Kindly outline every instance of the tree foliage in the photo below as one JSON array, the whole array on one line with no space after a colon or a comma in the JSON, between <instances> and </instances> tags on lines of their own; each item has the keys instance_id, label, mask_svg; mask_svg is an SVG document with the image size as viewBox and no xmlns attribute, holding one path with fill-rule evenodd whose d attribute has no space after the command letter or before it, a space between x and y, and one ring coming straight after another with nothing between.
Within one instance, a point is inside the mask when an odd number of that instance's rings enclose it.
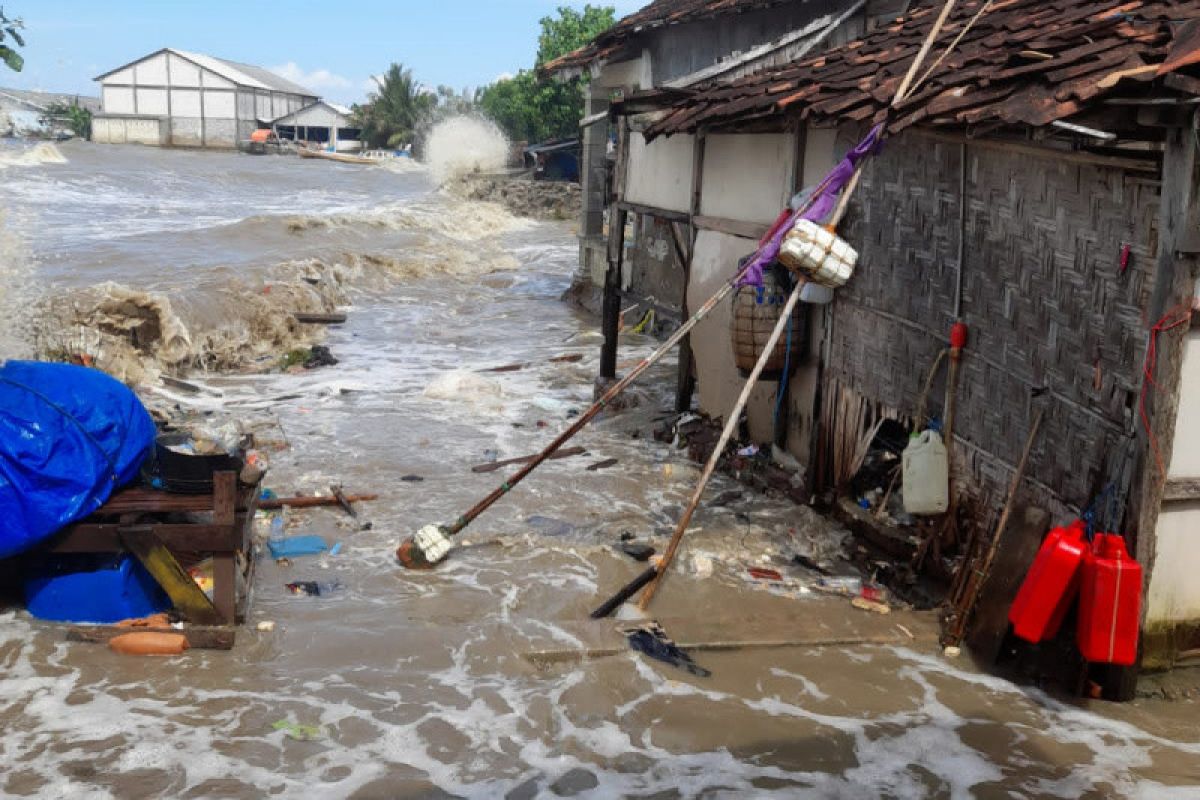
<instances>
[{"instance_id":1,"label":"tree foliage","mask_svg":"<svg viewBox=\"0 0 1200 800\"><path fill-rule=\"evenodd\" d=\"M537 70L548 62L583 46L615 23L615 10L611 7L596 7L589 4L581 11L564 7L558 8L557 17L545 17L540 20L540 32L534 69L520 71L516 76L496 82L478 91L476 101L481 111L495 121L512 140L534 142L577 135L584 108L583 87L585 80L581 78L565 82L539 78Z\"/></svg>"},{"instance_id":2,"label":"tree foliage","mask_svg":"<svg viewBox=\"0 0 1200 800\"><path fill-rule=\"evenodd\" d=\"M93 114L90 110L76 102L69 103L60 101L48 105L43 116L48 122L61 124L69 128L75 135L85 139L90 139L91 135Z\"/></svg>"},{"instance_id":3,"label":"tree foliage","mask_svg":"<svg viewBox=\"0 0 1200 800\"><path fill-rule=\"evenodd\" d=\"M366 104L353 106L353 114L356 124L362 129L362 137L372 147L402 147L412 142L419 125L437 104L437 96L426 91L415 81L410 70L404 68L402 64L393 63L384 74L373 78L378 90L369 94Z\"/></svg>"},{"instance_id":4,"label":"tree foliage","mask_svg":"<svg viewBox=\"0 0 1200 800\"><path fill-rule=\"evenodd\" d=\"M4 10L0 6L0 59L11 69L18 72L22 70L24 64L24 60L21 54L17 52L13 45L24 48L25 42L19 31L23 29L24 25L21 19L9 19L5 14ZM10 40L14 45L7 44Z\"/></svg>"}]
</instances>

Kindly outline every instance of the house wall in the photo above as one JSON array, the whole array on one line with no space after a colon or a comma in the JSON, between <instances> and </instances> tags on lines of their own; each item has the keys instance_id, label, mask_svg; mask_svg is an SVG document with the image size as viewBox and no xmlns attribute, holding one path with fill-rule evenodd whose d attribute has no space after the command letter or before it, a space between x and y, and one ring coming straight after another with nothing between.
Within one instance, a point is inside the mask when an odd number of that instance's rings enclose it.
<instances>
[{"instance_id":1,"label":"house wall","mask_svg":"<svg viewBox=\"0 0 1200 800\"><path fill-rule=\"evenodd\" d=\"M157 146L165 145L168 135L165 121L159 118L121 117L99 115L93 118L93 141L101 143L120 144L139 144Z\"/></svg>"},{"instance_id":2,"label":"house wall","mask_svg":"<svg viewBox=\"0 0 1200 800\"><path fill-rule=\"evenodd\" d=\"M848 4L842 0L809 0L776 6L768 9L721 15L717 18L663 27L649 36L646 47L653 65L653 81L658 85L707 67L722 59L775 39L789 31L801 28L812 19L838 11Z\"/></svg>"},{"instance_id":3,"label":"house wall","mask_svg":"<svg viewBox=\"0 0 1200 800\"><path fill-rule=\"evenodd\" d=\"M1146 597L1146 626L1148 630L1162 629L1169 630L1181 626L1200 627L1200 582L1196 578L1200 563L1200 500L1164 503L1157 522L1154 560ZM1187 333L1183 356L1178 413L1175 425L1174 445L1168 470L1168 480L1200 479L1200 449L1192 446L1200 437L1200 330ZM1167 657L1173 656L1174 647L1167 647ZM1181 640L1188 637L1181 631Z\"/></svg>"},{"instance_id":4,"label":"house wall","mask_svg":"<svg viewBox=\"0 0 1200 800\"><path fill-rule=\"evenodd\" d=\"M662 209L686 213L690 210L695 137L687 135L659 138L648 144L641 133L630 132L625 182L624 199L630 202Z\"/></svg>"},{"instance_id":5,"label":"house wall","mask_svg":"<svg viewBox=\"0 0 1200 800\"><path fill-rule=\"evenodd\" d=\"M703 190L700 208L701 215L758 223L772 223L793 193L794 158L796 149L795 136L790 134L709 135L706 139L703 166Z\"/></svg>"},{"instance_id":6,"label":"house wall","mask_svg":"<svg viewBox=\"0 0 1200 800\"><path fill-rule=\"evenodd\" d=\"M1118 475L1131 450L1146 337L1145 322L1157 236L1158 181L1118 169L1013 151L973 140L966 152L967 205L962 314L971 334L958 381L954 457L956 476L969 495L986 497L993 508L1001 505L1033 419L1035 403L1045 404L1045 415L1028 467L1021 502L1044 506L1056 521L1070 518ZM857 274L837 294L833 305L827 372L830 396L841 387L867 398L882 415L912 417L923 381L953 322L959 228L961 146L911 131L888 143L884 157L871 160L841 233L861 250ZM930 404L932 415L943 415L943 377L937 381ZM1120 252L1127 243L1133 252L1127 272L1120 272ZM1030 400L1035 386L1049 389L1045 400Z\"/></svg>"}]
</instances>

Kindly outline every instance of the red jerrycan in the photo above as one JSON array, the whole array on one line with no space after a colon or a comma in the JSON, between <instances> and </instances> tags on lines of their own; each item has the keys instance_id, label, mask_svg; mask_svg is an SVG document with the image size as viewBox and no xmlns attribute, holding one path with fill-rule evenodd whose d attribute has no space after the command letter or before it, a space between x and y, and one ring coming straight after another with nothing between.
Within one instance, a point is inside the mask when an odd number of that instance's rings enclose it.
<instances>
[{"instance_id":1,"label":"red jerrycan","mask_svg":"<svg viewBox=\"0 0 1200 800\"><path fill-rule=\"evenodd\" d=\"M1080 569L1087 546L1085 541L1086 529L1083 520L1077 520L1067 526L1055 528L1047 535L1028 572L1009 611L1009 618L1015 635L1031 643L1037 643L1052 638L1057 634L1066 613L1078 590Z\"/></svg>"},{"instance_id":2,"label":"red jerrycan","mask_svg":"<svg viewBox=\"0 0 1200 800\"><path fill-rule=\"evenodd\" d=\"M1102 533L1096 535L1093 545L1084 555L1082 571L1077 639L1081 654L1089 662L1130 666L1136 662L1140 620L1142 581L1142 567L1127 554L1123 536Z\"/></svg>"}]
</instances>

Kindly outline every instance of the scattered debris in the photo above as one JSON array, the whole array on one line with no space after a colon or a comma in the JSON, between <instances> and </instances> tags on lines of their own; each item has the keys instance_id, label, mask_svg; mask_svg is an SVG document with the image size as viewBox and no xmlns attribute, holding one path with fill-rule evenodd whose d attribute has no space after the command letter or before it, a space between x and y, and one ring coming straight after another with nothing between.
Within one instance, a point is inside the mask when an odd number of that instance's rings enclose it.
<instances>
[{"instance_id":1,"label":"scattered debris","mask_svg":"<svg viewBox=\"0 0 1200 800\"><path fill-rule=\"evenodd\" d=\"M692 658L678 647L675 642L668 637L660 624L653 620L621 631L627 638L631 648L654 659L686 671L700 677L709 677L712 673L694 662Z\"/></svg>"},{"instance_id":2,"label":"scattered debris","mask_svg":"<svg viewBox=\"0 0 1200 800\"><path fill-rule=\"evenodd\" d=\"M276 625L274 621L265 620L259 622L256 627L259 632L270 632L274 630Z\"/></svg>"},{"instance_id":3,"label":"scattered debris","mask_svg":"<svg viewBox=\"0 0 1200 800\"><path fill-rule=\"evenodd\" d=\"M297 322L304 324L312 324L331 325L342 324L347 321L347 314L343 313L322 313L300 312L293 312L293 316Z\"/></svg>"},{"instance_id":4,"label":"scattered debris","mask_svg":"<svg viewBox=\"0 0 1200 800\"><path fill-rule=\"evenodd\" d=\"M318 555L327 551L327 544L321 536L296 536L275 540L268 540L268 547L273 558L278 559L293 558L312 555Z\"/></svg>"},{"instance_id":5,"label":"scattered debris","mask_svg":"<svg viewBox=\"0 0 1200 800\"><path fill-rule=\"evenodd\" d=\"M421 476L413 474L405 475L399 479L403 482L415 483L424 482L425 478Z\"/></svg>"},{"instance_id":6,"label":"scattered debris","mask_svg":"<svg viewBox=\"0 0 1200 800\"><path fill-rule=\"evenodd\" d=\"M783 575L776 570L767 568L753 567L748 568L749 575L757 580L780 582L784 580Z\"/></svg>"},{"instance_id":7,"label":"scattered debris","mask_svg":"<svg viewBox=\"0 0 1200 800\"><path fill-rule=\"evenodd\" d=\"M293 722L286 719L282 719L272 724L273 730L284 732L289 738L300 741L312 741L322 737L322 729L318 726L305 725Z\"/></svg>"},{"instance_id":8,"label":"scattered debris","mask_svg":"<svg viewBox=\"0 0 1200 800\"><path fill-rule=\"evenodd\" d=\"M115 652L127 655L158 656L167 656L180 655L190 647L187 637L179 633L168 633L148 631L136 631L115 636L108 641L109 648Z\"/></svg>"},{"instance_id":9,"label":"scattered debris","mask_svg":"<svg viewBox=\"0 0 1200 800\"><path fill-rule=\"evenodd\" d=\"M619 549L624 553L637 561L644 562L649 560L656 552L655 548L649 545L632 542L625 542L619 545Z\"/></svg>"},{"instance_id":10,"label":"scattered debris","mask_svg":"<svg viewBox=\"0 0 1200 800\"><path fill-rule=\"evenodd\" d=\"M284 507L303 508L340 505L338 499L331 496L313 495L311 496L277 497L261 500L258 505L259 510L277 510ZM363 502L377 500L378 494L360 494L358 495L345 495L345 499L351 502Z\"/></svg>"},{"instance_id":11,"label":"scattered debris","mask_svg":"<svg viewBox=\"0 0 1200 800\"><path fill-rule=\"evenodd\" d=\"M329 348L323 345L314 345L311 349L309 356L303 363L304 368L310 370L321 367L338 365L339 361L332 354Z\"/></svg>"},{"instance_id":12,"label":"scattered debris","mask_svg":"<svg viewBox=\"0 0 1200 800\"><path fill-rule=\"evenodd\" d=\"M343 588L339 582L320 583L313 581L299 581L286 584L285 586L293 595L314 596L323 596L335 593Z\"/></svg>"},{"instance_id":13,"label":"scattered debris","mask_svg":"<svg viewBox=\"0 0 1200 800\"><path fill-rule=\"evenodd\" d=\"M588 465L585 469L592 472L609 468L618 464L619 460L615 458L610 458Z\"/></svg>"}]
</instances>

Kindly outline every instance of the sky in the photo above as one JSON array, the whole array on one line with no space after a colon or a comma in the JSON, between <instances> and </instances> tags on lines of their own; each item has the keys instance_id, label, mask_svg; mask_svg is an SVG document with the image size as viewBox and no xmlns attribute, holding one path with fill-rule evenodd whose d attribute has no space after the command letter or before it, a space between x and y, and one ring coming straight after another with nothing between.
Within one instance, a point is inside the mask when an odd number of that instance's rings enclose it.
<instances>
[{"instance_id":1,"label":"sky","mask_svg":"<svg viewBox=\"0 0 1200 800\"><path fill-rule=\"evenodd\" d=\"M20 74L0 69L0 86L92 95L100 94L94 77L167 46L267 67L337 103L360 102L373 86L369 77L382 73L393 60L405 64L424 85L474 88L533 65L540 17L554 14L557 6L583 7L582 0L353 0L343 2L296 0L3 0L5 15L24 19L25 67ZM621 17L646 4L650 0L606 0Z\"/></svg>"}]
</instances>

